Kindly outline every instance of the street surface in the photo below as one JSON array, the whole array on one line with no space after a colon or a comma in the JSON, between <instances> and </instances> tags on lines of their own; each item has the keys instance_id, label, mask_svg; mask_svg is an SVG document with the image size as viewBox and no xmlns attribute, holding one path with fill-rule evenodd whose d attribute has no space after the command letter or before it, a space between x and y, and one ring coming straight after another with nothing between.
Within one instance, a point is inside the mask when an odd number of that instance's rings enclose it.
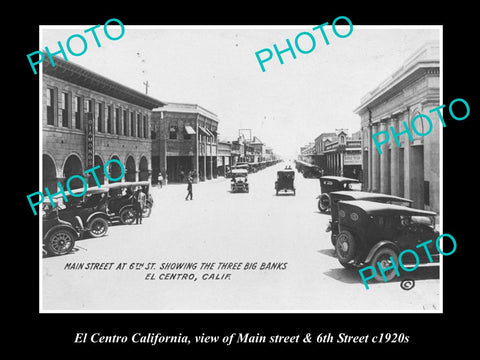
<instances>
[{"instance_id":1,"label":"street surface","mask_svg":"<svg viewBox=\"0 0 480 360\"><path fill-rule=\"evenodd\" d=\"M42 259L40 297L42 310L83 311L167 311L190 312L210 311L307 312L340 312L441 311L441 286L439 265L422 267L408 274L408 279L415 279L415 287L408 291L400 287L403 276L386 283L369 282L370 289L366 290L357 271L344 269L335 257L329 233L325 232L330 215L318 212L316 201L320 188L318 179L306 179L296 172L296 196L288 195L275 196L274 184L277 170L284 169L285 162L249 175L250 193L230 193L230 180L224 177L193 185L193 201L185 201L187 184L172 184L151 190L155 201L151 216L140 225L111 225L106 237L78 240L72 254ZM167 263L188 263L194 268L179 270L165 269ZM246 263L257 263L255 268L245 269Z\"/></svg>"}]
</instances>

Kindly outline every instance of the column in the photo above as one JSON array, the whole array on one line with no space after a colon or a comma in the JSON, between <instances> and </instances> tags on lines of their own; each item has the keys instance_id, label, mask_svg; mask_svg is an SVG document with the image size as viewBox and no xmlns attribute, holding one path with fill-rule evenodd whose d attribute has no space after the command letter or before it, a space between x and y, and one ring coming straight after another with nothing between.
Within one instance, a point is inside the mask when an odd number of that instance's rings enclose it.
<instances>
[{"instance_id":1,"label":"column","mask_svg":"<svg viewBox=\"0 0 480 360\"><path fill-rule=\"evenodd\" d=\"M374 192L379 192L380 190L380 155L377 148L372 146L371 149L371 169L372 173L371 184L371 190ZM374 124L373 126L372 124L372 132L374 133L378 132L378 124Z\"/></svg>"},{"instance_id":2,"label":"column","mask_svg":"<svg viewBox=\"0 0 480 360\"><path fill-rule=\"evenodd\" d=\"M388 184L389 184L389 168L390 164L388 159L389 143L388 143L381 146L382 153L380 156L380 192L383 193L388 194L390 191ZM387 131L387 124L390 120L387 120L380 123L380 131Z\"/></svg>"},{"instance_id":3,"label":"column","mask_svg":"<svg viewBox=\"0 0 480 360\"><path fill-rule=\"evenodd\" d=\"M391 145L391 186L390 193L396 196L400 196L401 193L400 188L400 170L404 171L400 169L400 149L396 143L392 142ZM390 126L394 128L395 132L398 133L398 118L393 116L390 122Z\"/></svg>"}]
</instances>

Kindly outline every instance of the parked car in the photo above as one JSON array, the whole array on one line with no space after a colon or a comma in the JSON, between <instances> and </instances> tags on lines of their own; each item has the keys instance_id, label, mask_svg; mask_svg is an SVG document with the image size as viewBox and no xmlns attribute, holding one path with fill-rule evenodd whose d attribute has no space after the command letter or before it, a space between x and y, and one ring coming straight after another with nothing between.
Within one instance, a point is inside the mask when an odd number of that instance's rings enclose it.
<instances>
[{"instance_id":1,"label":"parked car","mask_svg":"<svg viewBox=\"0 0 480 360\"><path fill-rule=\"evenodd\" d=\"M413 202L412 200L392 195L379 193L358 191L336 191L329 194L331 206L330 209L331 219L325 232L331 231L331 241L334 247L336 243L336 238L339 232L338 223L338 201L357 200L363 200L404 206L411 207Z\"/></svg>"},{"instance_id":2,"label":"parked car","mask_svg":"<svg viewBox=\"0 0 480 360\"><path fill-rule=\"evenodd\" d=\"M245 169L234 169L232 170L231 179L231 192L249 192L248 175L248 171Z\"/></svg>"},{"instance_id":3,"label":"parked car","mask_svg":"<svg viewBox=\"0 0 480 360\"><path fill-rule=\"evenodd\" d=\"M76 217L80 217L85 227L85 230L90 236L98 238L107 234L110 220L107 210L107 194L108 190L104 188L93 187L86 190L83 188L75 189L66 193L68 202L63 200L63 194L58 194L53 198L64 203L58 205L58 217L62 220L73 223Z\"/></svg>"},{"instance_id":4,"label":"parked car","mask_svg":"<svg viewBox=\"0 0 480 360\"><path fill-rule=\"evenodd\" d=\"M149 193L150 183L147 181L139 181L137 182L119 182L102 185L102 188L106 188L108 191L108 210L111 221L119 221L123 224L129 225L133 223L135 219L134 200L134 192L137 187L142 187L142 191L146 193L147 199L146 205L143 212L144 216L149 216L153 205L153 199Z\"/></svg>"},{"instance_id":5,"label":"parked car","mask_svg":"<svg viewBox=\"0 0 480 360\"><path fill-rule=\"evenodd\" d=\"M237 163L237 164L229 168L228 172L227 170L226 177L228 178L232 178L233 172L234 170L239 169L244 169L248 171L246 172L250 172L250 165L247 163Z\"/></svg>"},{"instance_id":6,"label":"parked car","mask_svg":"<svg viewBox=\"0 0 480 360\"><path fill-rule=\"evenodd\" d=\"M420 263L430 262L426 252L417 250L416 246L429 240L436 239L440 234L435 228L435 212L394 205L362 200L338 201L339 229L335 249L339 262L345 267L368 265L375 266L379 262L382 268L388 268L391 264L390 256L398 265L398 254L407 249L416 250ZM429 249L432 260L438 261L439 256L437 248L434 246ZM396 272L392 269L385 272L387 281L395 277ZM413 257L405 256L401 259L403 264L412 263ZM379 281L383 280L381 273L377 272L375 279Z\"/></svg>"},{"instance_id":7,"label":"parked car","mask_svg":"<svg viewBox=\"0 0 480 360\"><path fill-rule=\"evenodd\" d=\"M320 178L320 182L321 194L317 197L318 201L318 209L322 212L326 212L330 207L330 193L336 191L347 190L345 191L353 190L352 184L358 184L361 182L356 179L343 177L339 176L324 176Z\"/></svg>"},{"instance_id":8,"label":"parked car","mask_svg":"<svg viewBox=\"0 0 480 360\"><path fill-rule=\"evenodd\" d=\"M298 172L303 173L301 174L306 178L320 178L322 174L322 171L319 166L312 164L310 164L304 161L299 160L295 160L295 166Z\"/></svg>"},{"instance_id":9,"label":"parked car","mask_svg":"<svg viewBox=\"0 0 480 360\"><path fill-rule=\"evenodd\" d=\"M284 170L277 171L277 181L275 181L275 185L276 195L278 195L280 191L285 191L283 192L292 191L294 196L296 194L296 190L294 186L295 172L290 169L286 169Z\"/></svg>"},{"instance_id":10,"label":"parked car","mask_svg":"<svg viewBox=\"0 0 480 360\"><path fill-rule=\"evenodd\" d=\"M78 216L76 217L74 224L63 220L59 219L58 214L58 207L53 209L50 205L44 206L44 212L42 221L43 235L43 247L47 255L53 256L64 255L70 252L74 247L76 241L82 236L84 229L82 219Z\"/></svg>"}]
</instances>

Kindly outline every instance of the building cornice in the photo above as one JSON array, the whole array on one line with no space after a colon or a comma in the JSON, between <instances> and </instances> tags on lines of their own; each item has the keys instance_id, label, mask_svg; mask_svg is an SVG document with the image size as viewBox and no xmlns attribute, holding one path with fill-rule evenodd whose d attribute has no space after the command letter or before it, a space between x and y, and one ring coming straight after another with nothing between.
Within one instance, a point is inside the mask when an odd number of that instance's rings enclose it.
<instances>
[{"instance_id":1,"label":"building cornice","mask_svg":"<svg viewBox=\"0 0 480 360\"><path fill-rule=\"evenodd\" d=\"M126 102L151 110L165 105L165 103L144 94L105 77L82 67L69 61L68 62L58 57L53 57L55 66L52 65L47 55L42 65L42 73L71 83Z\"/></svg>"}]
</instances>

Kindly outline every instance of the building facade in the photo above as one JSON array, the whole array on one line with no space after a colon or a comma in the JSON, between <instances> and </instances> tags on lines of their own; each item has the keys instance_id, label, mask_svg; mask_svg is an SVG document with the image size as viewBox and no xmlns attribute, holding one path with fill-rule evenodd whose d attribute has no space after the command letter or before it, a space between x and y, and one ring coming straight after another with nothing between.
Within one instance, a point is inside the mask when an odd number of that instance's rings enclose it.
<instances>
[{"instance_id":1,"label":"building facade","mask_svg":"<svg viewBox=\"0 0 480 360\"><path fill-rule=\"evenodd\" d=\"M223 176L227 173L227 169L231 168L232 160L232 143L224 140L222 141L218 140L217 157L217 176Z\"/></svg>"},{"instance_id":2,"label":"building facade","mask_svg":"<svg viewBox=\"0 0 480 360\"><path fill-rule=\"evenodd\" d=\"M171 182L183 182L187 175L191 174L196 182L217 177L217 146L218 138L217 134L218 124L218 119L215 114L195 104L177 103L169 103L165 106L152 111L152 170L154 178L158 177L159 172Z\"/></svg>"},{"instance_id":3,"label":"building facade","mask_svg":"<svg viewBox=\"0 0 480 360\"><path fill-rule=\"evenodd\" d=\"M315 164L319 166L323 171L324 175L342 176L359 179L361 178L362 168L361 145L361 132L353 133L350 137L346 130L342 129L334 133L325 133L316 138L315 144L315 149L320 151L315 153Z\"/></svg>"},{"instance_id":4,"label":"building facade","mask_svg":"<svg viewBox=\"0 0 480 360\"><path fill-rule=\"evenodd\" d=\"M414 200L414 207L439 212L440 196L440 127L438 116L428 112L439 105L440 84L439 77L439 45L434 43L427 43L410 57L392 76L362 98L361 105L354 111L361 117L363 181L364 189L405 197ZM418 114L426 114L432 119L432 130L427 136L419 136L413 129L412 121ZM380 131L388 131L391 140L381 147L382 155L378 150L371 136ZM418 117L414 127L422 134L427 133L430 124L422 117ZM391 126L396 132L400 145L397 144L391 131ZM405 124L409 128L411 137L405 131Z\"/></svg>"},{"instance_id":5,"label":"building facade","mask_svg":"<svg viewBox=\"0 0 480 360\"><path fill-rule=\"evenodd\" d=\"M152 98L72 63L56 57L54 68L46 55L42 68L42 155L43 187L48 187L51 192L56 191L58 181L62 184L72 175L83 175L90 185L96 184L93 176L84 175L84 171L99 165L99 169L95 171L101 185L107 180L103 171L105 163L112 159L120 160L125 170L125 175L121 181L149 180L151 173L151 152L150 125L152 109L163 106L163 102ZM121 173L121 167L113 162L107 170L111 178L117 178ZM72 188L83 186L78 179L70 184Z\"/></svg>"}]
</instances>

